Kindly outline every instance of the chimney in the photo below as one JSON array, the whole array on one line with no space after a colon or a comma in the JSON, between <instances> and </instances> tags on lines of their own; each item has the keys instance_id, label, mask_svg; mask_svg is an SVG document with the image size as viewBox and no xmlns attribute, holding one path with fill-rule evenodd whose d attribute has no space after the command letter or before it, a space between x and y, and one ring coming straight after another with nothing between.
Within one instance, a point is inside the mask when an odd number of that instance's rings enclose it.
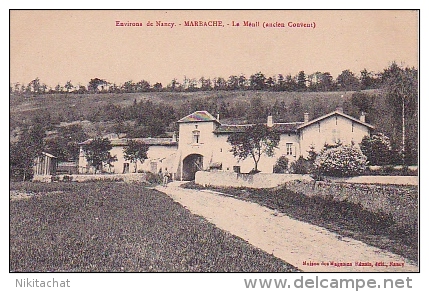
<instances>
[{"instance_id":1,"label":"chimney","mask_svg":"<svg viewBox=\"0 0 429 292\"><path fill-rule=\"evenodd\" d=\"M343 108L341 107L337 107L336 110L338 112L343 113Z\"/></svg>"},{"instance_id":2,"label":"chimney","mask_svg":"<svg viewBox=\"0 0 429 292\"><path fill-rule=\"evenodd\" d=\"M309 113L305 112L304 115L304 123L310 122L309 121Z\"/></svg>"},{"instance_id":3,"label":"chimney","mask_svg":"<svg viewBox=\"0 0 429 292\"><path fill-rule=\"evenodd\" d=\"M365 113L363 111L360 116L360 121L365 123L366 121Z\"/></svg>"},{"instance_id":4,"label":"chimney","mask_svg":"<svg viewBox=\"0 0 429 292\"><path fill-rule=\"evenodd\" d=\"M219 123L220 121L220 115L221 114L217 113L217 118L216 119Z\"/></svg>"},{"instance_id":5,"label":"chimney","mask_svg":"<svg viewBox=\"0 0 429 292\"><path fill-rule=\"evenodd\" d=\"M272 127L273 125L273 116L271 115L269 115L267 119L267 125L268 127Z\"/></svg>"},{"instance_id":6,"label":"chimney","mask_svg":"<svg viewBox=\"0 0 429 292\"><path fill-rule=\"evenodd\" d=\"M172 142L177 142L176 132L174 130L172 137Z\"/></svg>"}]
</instances>

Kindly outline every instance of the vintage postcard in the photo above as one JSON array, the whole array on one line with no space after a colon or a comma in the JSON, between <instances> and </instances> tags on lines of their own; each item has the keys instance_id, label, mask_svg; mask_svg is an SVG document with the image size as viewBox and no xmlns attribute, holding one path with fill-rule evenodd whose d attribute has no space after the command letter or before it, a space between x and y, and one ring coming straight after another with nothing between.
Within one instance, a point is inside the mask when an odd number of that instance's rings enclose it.
<instances>
[{"instance_id":1,"label":"vintage postcard","mask_svg":"<svg viewBox=\"0 0 429 292\"><path fill-rule=\"evenodd\" d=\"M419 214L419 10L10 10L9 168L10 224L9 273L60 272L72 273L105 272L275 273L280 272L415 273L420 271ZM13 287L73 287L73 279L50 273L48 278L35 275L14 278ZM294 276L295 281L273 282L273 287L340 288L345 284L331 277L306 279ZM412 287L412 280L403 273L397 278L349 283L357 287ZM241 288L264 288L271 281L248 277Z\"/></svg>"}]
</instances>

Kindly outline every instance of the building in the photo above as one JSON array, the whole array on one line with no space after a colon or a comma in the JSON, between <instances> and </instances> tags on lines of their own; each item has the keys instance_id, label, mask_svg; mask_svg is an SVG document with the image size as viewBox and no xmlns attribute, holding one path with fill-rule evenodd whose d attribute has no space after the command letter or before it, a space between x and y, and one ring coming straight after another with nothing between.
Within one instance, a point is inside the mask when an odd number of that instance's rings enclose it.
<instances>
[{"instance_id":1,"label":"building","mask_svg":"<svg viewBox=\"0 0 429 292\"><path fill-rule=\"evenodd\" d=\"M57 164L57 158L53 155L42 151L41 155L35 158L33 166L33 175L36 176L49 176L54 175L56 174Z\"/></svg>"},{"instance_id":2,"label":"building","mask_svg":"<svg viewBox=\"0 0 429 292\"><path fill-rule=\"evenodd\" d=\"M197 111L179 120L179 129L178 142L173 138L144 138L138 139L149 145L148 158L144 163L138 165L138 169L155 172L166 167L174 174L175 179L190 180L194 179L196 171L210 169L220 171L250 172L254 166L253 159L249 158L243 161L238 161L230 151L231 147L227 140L229 135L243 130L252 125L233 125L223 124L216 118L206 111ZM310 120L308 114L304 114L303 121L290 123L274 123L272 116L268 116L266 125L280 133L280 141L273 157L262 156L257 168L263 172L271 173L278 157L285 156L291 163L301 156L306 157L312 144L316 151L320 151L325 144L333 144L339 141L345 144L360 143L363 137L370 134L374 127L366 122L364 114L358 119L345 114L340 107L337 110L323 116ZM117 156L118 161L114 162L112 173L123 173L130 172L130 165L123 157L123 148L126 144L126 139L117 139L112 141L113 148L111 154ZM90 169L81 148L79 163L79 173L89 173ZM82 142L82 146L90 141Z\"/></svg>"},{"instance_id":3,"label":"building","mask_svg":"<svg viewBox=\"0 0 429 292\"><path fill-rule=\"evenodd\" d=\"M177 150L177 142L174 134L172 138L137 138L132 140L134 140L143 142L150 147L147 153L148 158L142 163L138 161L137 164L137 171L149 171L157 174L162 168L169 167L171 173L171 166L173 163ZM113 162L111 166L104 166L103 171L110 173L127 173L134 172L134 164L124 159L123 150L127 143L128 139L122 138L120 139L110 139L112 147L110 153L112 156L116 156L117 160ZM94 173L94 168L90 166L85 157L84 147L83 146L91 142L92 138L80 143L79 165L78 170L79 174Z\"/></svg>"}]
</instances>

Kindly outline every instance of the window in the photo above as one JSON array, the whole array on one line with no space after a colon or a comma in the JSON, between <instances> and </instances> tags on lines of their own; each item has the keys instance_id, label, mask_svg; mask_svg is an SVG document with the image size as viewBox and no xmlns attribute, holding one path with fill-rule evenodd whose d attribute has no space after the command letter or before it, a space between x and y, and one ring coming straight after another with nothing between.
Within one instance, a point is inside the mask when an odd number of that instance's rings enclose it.
<instances>
[{"instance_id":1,"label":"window","mask_svg":"<svg viewBox=\"0 0 429 292\"><path fill-rule=\"evenodd\" d=\"M194 130L193 133L193 143L197 144L200 143L200 131L196 130Z\"/></svg>"},{"instance_id":2,"label":"window","mask_svg":"<svg viewBox=\"0 0 429 292\"><path fill-rule=\"evenodd\" d=\"M123 173L129 173L129 163L124 163L123 166Z\"/></svg>"},{"instance_id":3,"label":"window","mask_svg":"<svg viewBox=\"0 0 429 292\"><path fill-rule=\"evenodd\" d=\"M286 143L286 155L290 156L293 155L293 150L292 152L293 147L293 143Z\"/></svg>"},{"instance_id":4,"label":"window","mask_svg":"<svg viewBox=\"0 0 429 292\"><path fill-rule=\"evenodd\" d=\"M239 166L233 166L233 171L236 173L241 173L241 167Z\"/></svg>"}]
</instances>

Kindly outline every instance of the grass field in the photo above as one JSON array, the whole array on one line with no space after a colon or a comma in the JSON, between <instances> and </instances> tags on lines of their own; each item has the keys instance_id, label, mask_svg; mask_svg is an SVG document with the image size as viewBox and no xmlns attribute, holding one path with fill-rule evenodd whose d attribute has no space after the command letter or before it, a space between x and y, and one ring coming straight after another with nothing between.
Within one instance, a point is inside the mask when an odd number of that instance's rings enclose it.
<instances>
[{"instance_id":1,"label":"grass field","mask_svg":"<svg viewBox=\"0 0 429 292\"><path fill-rule=\"evenodd\" d=\"M360 205L344 201L336 201L332 199L314 196L310 197L304 194L294 192L285 188L262 189L209 187L211 189L223 193L238 199L254 202L287 215L298 220L325 228L338 234L339 238L344 237L349 237L379 248L401 255L418 263L419 245L419 233L418 226L413 226L401 227L396 224L391 217L383 213L374 213L366 210ZM195 189L208 189L192 182L190 182L182 186ZM417 188L413 187L408 187L414 189L417 193Z\"/></svg>"},{"instance_id":2,"label":"grass field","mask_svg":"<svg viewBox=\"0 0 429 292\"><path fill-rule=\"evenodd\" d=\"M145 272L281 272L298 271L293 266L252 246L241 239L217 228L202 217L193 215L166 195L138 184L92 182L90 183L56 183L52 184L34 183L11 183L10 220L10 271L15 272Z\"/></svg>"}]
</instances>

